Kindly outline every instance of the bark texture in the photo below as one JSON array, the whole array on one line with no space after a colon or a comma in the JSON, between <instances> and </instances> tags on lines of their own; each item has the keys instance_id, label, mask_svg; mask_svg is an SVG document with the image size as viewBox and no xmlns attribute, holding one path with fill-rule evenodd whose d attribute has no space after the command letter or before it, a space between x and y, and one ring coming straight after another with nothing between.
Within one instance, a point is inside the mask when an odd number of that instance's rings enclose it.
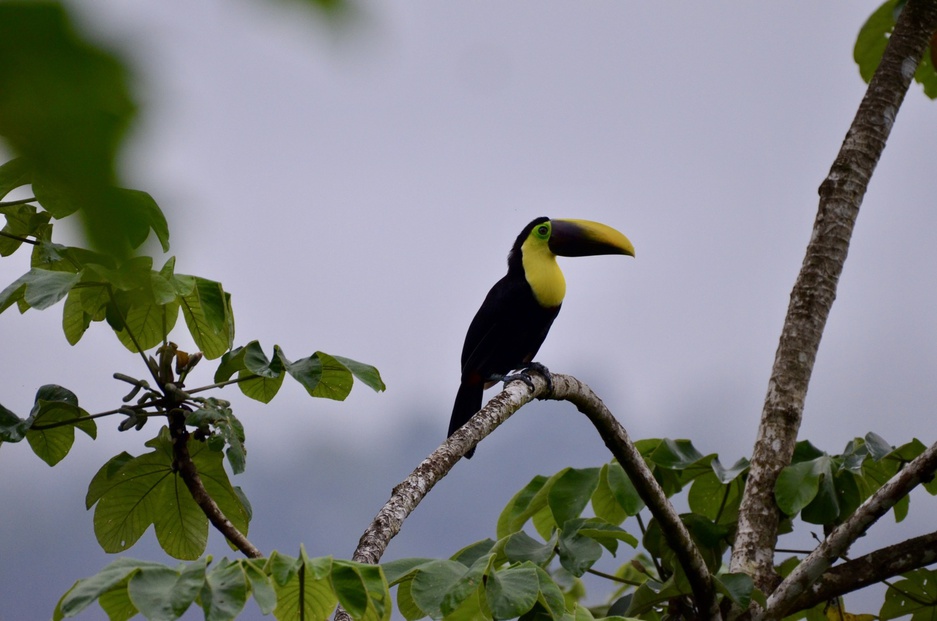
<instances>
[{"instance_id":1,"label":"bark texture","mask_svg":"<svg viewBox=\"0 0 937 621\"><path fill-rule=\"evenodd\" d=\"M937 24L937 3L933 0L909 0L897 23L879 67L873 77L831 170L819 189L819 208L802 267L793 288L767 391L745 493L740 509L739 528L731 562L731 571L751 574L758 588L770 594L778 582L773 567L779 515L773 496L774 486L781 469L790 463L800 424L808 386L822 334L832 306L854 226L870 179L884 148L898 111L928 42Z\"/></svg>"}]
</instances>

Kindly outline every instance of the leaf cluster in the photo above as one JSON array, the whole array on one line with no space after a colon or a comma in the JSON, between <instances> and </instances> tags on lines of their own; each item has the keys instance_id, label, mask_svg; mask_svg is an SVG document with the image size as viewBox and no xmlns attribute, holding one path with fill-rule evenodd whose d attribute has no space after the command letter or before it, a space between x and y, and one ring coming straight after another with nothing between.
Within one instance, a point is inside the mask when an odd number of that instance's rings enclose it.
<instances>
[{"instance_id":1,"label":"leaf cluster","mask_svg":"<svg viewBox=\"0 0 937 621\"><path fill-rule=\"evenodd\" d=\"M297 558L275 552L265 559L222 559L213 566L211 557L172 568L161 564L125 558L114 561L93 577L80 580L60 599L53 616L54 621L76 616L96 600L111 621L125 621L139 614L152 621L171 621L183 615L194 602L201 607L207 620L228 621L238 616L251 595L264 615L271 614L280 621L327 619L339 603L356 619L372 621L390 620L392 609L386 581L380 567L324 557L310 559L302 547Z\"/></svg>"}]
</instances>

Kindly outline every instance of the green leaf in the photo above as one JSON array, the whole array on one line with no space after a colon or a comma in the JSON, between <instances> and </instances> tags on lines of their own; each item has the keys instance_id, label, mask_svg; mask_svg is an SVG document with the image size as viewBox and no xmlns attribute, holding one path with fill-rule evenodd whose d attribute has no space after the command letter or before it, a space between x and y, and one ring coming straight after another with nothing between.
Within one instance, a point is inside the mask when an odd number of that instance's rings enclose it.
<instances>
[{"instance_id":1,"label":"green leaf","mask_svg":"<svg viewBox=\"0 0 937 621\"><path fill-rule=\"evenodd\" d=\"M109 621L128 621L139 613L139 611L130 599L129 594L126 588L116 587L102 594L98 599L98 603L108 616Z\"/></svg>"},{"instance_id":2,"label":"green leaf","mask_svg":"<svg viewBox=\"0 0 937 621\"><path fill-rule=\"evenodd\" d=\"M551 541L544 543L533 538L522 531L509 535L504 542L503 549L505 555L510 563L517 563L525 561L529 561L537 565L543 565L553 557L555 542Z\"/></svg>"},{"instance_id":3,"label":"green leaf","mask_svg":"<svg viewBox=\"0 0 937 621\"><path fill-rule=\"evenodd\" d=\"M69 390L57 385L43 385L37 392L34 406L30 414L30 426L26 434L26 438L34 452L52 467L67 455L74 441L74 431L76 427L82 430L92 438L96 438L96 426L93 420L85 420L46 429L42 429L37 427L74 421L80 417L88 417L87 413L78 406L78 398Z\"/></svg>"},{"instance_id":4,"label":"green leaf","mask_svg":"<svg viewBox=\"0 0 937 621\"><path fill-rule=\"evenodd\" d=\"M0 404L0 443L5 442L19 442L25 437L32 419L21 419L14 413Z\"/></svg>"},{"instance_id":5,"label":"green leaf","mask_svg":"<svg viewBox=\"0 0 937 621\"><path fill-rule=\"evenodd\" d=\"M468 571L463 564L449 560L434 560L420 566L419 571L414 575L410 589L411 595L415 604L427 615L437 619L443 616L441 608L444 596Z\"/></svg>"},{"instance_id":6,"label":"green leaf","mask_svg":"<svg viewBox=\"0 0 937 621\"><path fill-rule=\"evenodd\" d=\"M570 520L564 526L558 537L557 549L562 567L574 576L578 577L584 574L602 555L602 546L592 538L585 535L580 530L583 520Z\"/></svg>"},{"instance_id":7,"label":"green leaf","mask_svg":"<svg viewBox=\"0 0 937 621\"><path fill-rule=\"evenodd\" d=\"M145 351L153 348L164 342L175 325L178 318L180 303L174 299L169 303L161 305L156 303L151 289L138 289L131 292L118 291L115 295L121 313L122 327L117 333L118 339L131 352Z\"/></svg>"},{"instance_id":8,"label":"green leaf","mask_svg":"<svg viewBox=\"0 0 937 621\"><path fill-rule=\"evenodd\" d=\"M342 607L355 618L360 618L366 613L369 602L368 594L361 576L355 567L346 561L333 560L331 578L333 587Z\"/></svg>"},{"instance_id":9,"label":"green leaf","mask_svg":"<svg viewBox=\"0 0 937 621\"><path fill-rule=\"evenodd\" d=\"M612 491L608 481L608 476L609 464L604 464L601 469L597 487L591 498L591 504L596 516L601 518L610 523L619 524L629 516L617 501Z\"/></svg>"},{"instance_id":10,"label":"green leaf","mask_svg":"<svg viewBox=\"0 0 937 621\"><path fill-rule=\"evenodd\" d=\"M496 542L490 538L487 538L468 545L456 552L450 559L459 562L467 566L473 565L479 558L486 557L493 552L495 547L498 542Z\"/></svg>"},{"instance_id":11,"label":"green leaf","mask_svg":"<svg viewBox=\"0 0 937 621\"><path fill-rule=\"evenodd\" d=\"M230 562L225 558L211 571L206 575L202 585L199 597L206 621L229 621L235 619L243 609L248 595L248 583L247 578L239 562Z\"/></svg>"},{"instance_id":12,"label":"green leaf","mask_svg":"<svg viewBox=\"0 0 937 621\"><path fill-rule=\"evenodd\" d=\"M516 493L508 503L499 516L496 529L497 537L500 539L520 530L531 514L529 510L533 501L548 482L548 478L537 474L523 489ZM542 495L542 499L545 507L546 496Z\"/></svg>"},{"instance_id":13,"label":"green leaf","mask_svg":"<svg viewBox=\"0 0 937 621\"><path fill-rule=\"evenodd\" d=\"M673 440L668 438L663 440L659 446L649 455L652 462L664 468L674 470L683 470L695 464L704 457L693 445L691 441L687 440Z\"/></svg>"},{"instance_id":14,"label":"green leaf","mask_svg":"<svg viewBox=\"0 0 937 621\"><path fill-rule=\"evenodd\" d=\"M539 592L538 601L552 618L557 619L563 618L566 612L566 602L562 591L546 571L538 567L537 572L539 587Z\"/></svg>"},{"instance_id":15,"label":"green leaf","mask_svg":"<svg viewBox=\"0 0 937 621\"><path fill-rule=\"evenodd\" d=\"M74 422L60 426L46 429L40 429L36 427L73 421L80 417L87 417L88 413L76 406L65 402L40 400L33 409L33 419L32 424L26 434L26 438L34 452L38 456L50 466L54 466L68 454L74 442L74 431L77 426L94 438L96 434L96 427L93 420L86 420L79 423Z\"/></svg>"},{"instance_id":16,"label":"green leaf","mask_svg":"<svg viewBox=\"0 0 937 621\"><path fill-rule=\"evenodd\" d=\"M796 515L816 497L819 490L821 474L832 478L831 465L831 458L827 455L823 455L814 459L800 462L784 468L779 476L775 486L775 496L779 507L788 515Z\"/></svg>"},{"instance_id":17,"label":"green leaf","mask_svg":"<svg viewBox=\"0 0 937 621\"><path fill-rule=\"evenodd\" d=\"M246 457L245 436L242 424L234 415L228 403L212 398L208 398L203 401L200 408L187 414L186 419L187 425L203 428L210 428L218 434L226 448L225 452L234 474L239 474L245 470Z\"/></svg>"},{"instance_id":18,"label":"green leaf","mask_svg":"<svg viewBox=\"0 0 937 621\"><path fill-rule=\"evenodd\" d=\"M727 596L736 605L743 609L747 609L751 601L752 593L754 589L754 584L752 579L749 575L741 573L729 573L714 576L714 581L717 591Z\"/></svg>"},{"instance_id":19,"label":"green leaf","mask_svg":"<svg viewBox=\"0 0 937 621\"><path fill-rule=\"evenodd\" d=\"M63 309L63 314L62 325L66 338L70 345L75 345L80 339L89 326L92 320L92 316L84 312L81 302L81 289L72 289L68 294Z\"/></svg>"},{"instance_id":20,"label":"green leaf","mask_svg":"<svg viewBox=\"0 0 937 621\"><path fill-rule=\"evenodd\" d=\"M599 543L613 554L617 553L618 542L624 542L633 547L637 546L638 542L637 538L621 528L615 525L607 523L599 518L587 518L573 521L577 526L579 533L592 539Z\"/></svg>"},{"instance_id":21,"label":"green leaf","mask_svg":"<svg viewBox=\"0 0 937 621\"><path fill-rule=\"evenodd\" d=\"M127 588L128 595L135 608L146 617L148 621L172 621L184 613L199 594L205 579L207 558L184 567L177 570L164 566L141 569L130 578Z\"/></svg>"},{"instance_id":22,"label":"green leaf","mask_svg":"<svg viewBox=\"0 0 937 621\"><path fill-rule=\"evenodd\" d=\"M509 619L518 617L531 609L536 602L540 591L539 579L536 567L528 562L521 565L489 573L486 588L486 594L489 607L494 618L499 619Z\"/></svg>"},{"instance_id":23,"label":"green leaf","mask_svg":"<svg viewBox=\"0 0 937 621\"><path fill-rule=\"evenodd\" d=\"M897 0L889 0L876 9L859 31L853 53L854 59L858 66L863 80L868 83L878 66L888 41L889 36L895 25Z\"/></svg>"},{"instance_id":24,"label":"green leaf","mask_svg":"<svg viewBox=\"0 0 937 621\"><path fill-rule=\"evenodd\" d=\"M29 273L20 277L1 291L0 292L0 314L15 303L19 306L21 312L25 312L28 307L24 300L24 296L26 288L26 283Z\"/></svg>"},{"instance_id":25,"label":"green leaf","mask_svg":"<svg viewBox=\"0 0 937 621\"><path fill-rule=\"evenodd\" d=\"M21 158L15 158L0 165L0 198L4 197L12 190L31 183L32 172L32 168L26 159Z\"/></svg>"},{"instance_id":26,"label":"green leaf","mask_svg":"<svg viewBox=\"0 0 937 621\"><path fill-rule=\"evenodd\" d=\"M617 502L629 516L637 515L645 506L633 484L621 466L616 462L609 463L608 474L608 480L609 486Z\"/></svg>"},{"instance_id":27,"label":"green leaf","mask_svg":"<svg viewBox=\"0 0 937 621\"><path fill-rule=\"evenodd\" d=\"M816 497L801 511L801 517L805 522L815 524L834 524L840 515L840 505L834 476L830 470L825 470L821 472Z\"/></svg>"},{"instance_id":28,"label":"green leaf","mask_svg":"<svg viewBox=\"0 0 937 621\"><path fill-rule=\"evenodd\" d=\"M330 581L331 565L331 558L309 559L301 548L299 569L283 584L276 582L277 604L273 615L280 621L293 621L297 619L326 619L334 609L338 600Z\"/></svg>"},{"instance_id":29,"label":"green leaf","mask_svg":"<svg viewBox=\"0 0 937 621\"><path fill-rule=\"evenodd\" d=\"M165 551L178 559L196 559L204 552L208 526L207 518L195 503L177 472L173 468L172 447L168 432L164 427L158 437L147 443L155 451L129 459L119 456L107 464L93 479L86 500L87 505L97 503L94 516L95 535L106 552L120 552L132 546L152 523L155 527L157 538ZM230 484L222 463L223 456L190 437L188 444L189 452L206 490L229 520L243 533L247 532L248 518L239 497Z\"/></svg>"},{"instance_id":30,"label":"green leaf","mask_svg":"<svg viewBox=\"0 0 937 621\"><path fill-rule=\"evenodd\" d=\"M932 620L937 616L937 572L927 569L920 569L903 574L901 580L893 583L893 588L886 590L885 601L879 613L880 619L884 621L897 618L905 618L910 617L914 621L927 619Z\"/></svg>"},{"instance_id":31,"label":"green leaf","mask_svg":"<svg viewBox=\"0 0 937 621\"><path fill-rule=\"evenodd\" d=\"M386 391L386 387L377 368L373 366L340 356L334 356L333 358L344 366L358 379L377 392Z\"/></svg>"},{"instance_id":32,"label":"green leaf","mask_svg":"<svg viewBox=\"0 0 937 621\"><path fill-rule=\"evenodd\" d=\"M274 346L275 357L279 358L290 375L302 385L312 397L328 398L341 401L345 399L351 390L353 381L352 373L333 357L321 352L317 352L310 356L291 363L279 348Z\"/></svg>"},{"instance_id":33,"label":"green leaf","mask_svg":"<svg viewBox=\"0 0 937 621\"><path fill-rule=\"evenodd\" d=\"M274 355L273 360L268 360L257 341L252 341L243 349L243 361L244 369L239 371L239 378L249 378L239 382L238 386L244 395L264 403L269 403L277 393L283 381L284 375L284 369L281 357Z\"/></svg>"},{"instance_id":34,"label":"green leaf","mask_svg":"<svg viewBox=\"0 0 937 621\"><path fill-rule=\"evenodd\" d=\"M155 233L163 252L169 252L169 234L168 225L164 215L154 199L148 194L142 191L120 188L114 188L114 202L124 214L131 214L127 219L128 226L127 231L131 247L137 248L144 242L151 230Z\"/></svg>"},{"instance_id":35,"label":"green leaf","mask_svg":"<svg viewBox=\"0 0 937 621\"><path fill-rule=\"evenodd\" d=\"M1 232L21 239L4 236L0 237L0 256L9 256L21 247L23 238L39 237L41 231L48 226L51 216L46 211L38 211L35 206L27 204L0 207L0 212L5 215L6 223Z\"/></svg>"},{"instance_id":36,"label":"green leaf","mask_svg":"<svg viewBox=\"0 0 937 621\"><path fill-rule=\"evenodd\" d=\"M548 502L556 523L561 526L568 520L579 517L597 488L600 468L587 468L585 469L568 469L555 481L549 491Z\"/></svg>"},{"instance_id":37,"label":"green leaf","mask_svg":"<svg viewBox=\"0 0 937 621\"><path fill-rule=\"evenodd\" d=\"M880 436L872 432L869 432L864 439L870 454L875 461L878 461L882 459L892 452L893 448L889 443Z\"/></svg>"},{"instance_id":38,"label":"green leaf","mask_svg":"<svg viewBox=\"0 0 937 621\"><path fill-rule=\"evenodd\" d=\"M42 310L55 304L67 295L70 290L79 282L80 274L45 270L33 267L25 276L26 287L23 298L30 307Z\"/></svg>"},{"instance_id":39,"label":"green leaf","mask_svg":"<svg viewBox=\"0 0 937 621\"><path fill-rule=\"evenodd\" d=\"M75 616L104 594L118 586L142 569L162 569L162 564L125 558L120 558L109 564L94 576L77 581L61 598L56 608L57 614L66 617Z\"/></svg>"},{"instance_id":40,"label":"green leaf","mask_svg":"<svg viewBox=\"0 0 937 621\"><path fill-rule=\"evenodd\" d=\"M424 558L404 558L381 564L384 574L389 585L394 585L408 577L412 577L418 567L434 559Z\"/></svg>"},{"instance_id":41,"label":"green leaf","mask_svg":"<svg viewBox=\"0 0 937 621\"><path fill-rule=\"evenodd\" d=\"M228 294L224 291L220 283L198 277L191 277L195 283L192 291L181 298L181 305L187 326L196 344L208 359L218 358L232 347L234 335L234 323Z\"/></svg>"},{"instance_id":42,"label":"green leaf","mask_svg":"<svg viewBox=\"0 0 937 621\"><path fill-rule=\"evenodd\" d=\"M264 573L261 561L251 559L242 562L242 566L249 581L251 591L256 602L261 611L264 615L268 615L273 612L277 604L277 600L274 583L272 578Z\"/></svg>"}]
</instances>

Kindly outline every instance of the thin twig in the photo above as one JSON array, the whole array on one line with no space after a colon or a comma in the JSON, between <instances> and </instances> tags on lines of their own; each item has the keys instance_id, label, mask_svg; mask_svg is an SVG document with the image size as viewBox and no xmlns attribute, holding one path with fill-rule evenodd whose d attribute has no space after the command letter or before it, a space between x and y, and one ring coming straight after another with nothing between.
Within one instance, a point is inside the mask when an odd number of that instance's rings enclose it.
<instances>
[{"instance_id":1,"label":"thin twig","mask_svg":"<svg viewBox=\"0 0 937 621\"><path fill-rule=\"evenodd\" d=\"M0 236L24 243L34 245L38 245L41 243L39 241L9 233L8 232L0 231Z\"/></svg>"},{"instance_id":2,"label":"thin twig","mask_svg":"<svg viewBox=\"0 0 937 621\"><path fill-rule=\"evenodd\" d=\"M25 204L37 201L36 197L32 197L28 198L8 201L0 201L0 208Z\"/></svg>"}]
</instances>

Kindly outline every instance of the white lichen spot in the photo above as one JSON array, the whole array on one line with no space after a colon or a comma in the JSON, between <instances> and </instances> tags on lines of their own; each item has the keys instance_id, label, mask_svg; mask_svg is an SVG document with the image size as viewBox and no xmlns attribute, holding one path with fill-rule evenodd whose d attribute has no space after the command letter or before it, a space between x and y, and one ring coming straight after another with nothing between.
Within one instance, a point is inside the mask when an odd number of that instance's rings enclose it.
<instances>
[{"instance_id":1,"label":"white lichen spot","mask_svg":"<svg viewBox=\"0 0 937 621\"><path fill-rule=\"evenodd\" d=\"M902 63L901 67L901 71L902 77L906 80L910 82L914 75L916 71L918 64L914 59L910 58L905 58Z\"/></svg>"}]
</instances>

